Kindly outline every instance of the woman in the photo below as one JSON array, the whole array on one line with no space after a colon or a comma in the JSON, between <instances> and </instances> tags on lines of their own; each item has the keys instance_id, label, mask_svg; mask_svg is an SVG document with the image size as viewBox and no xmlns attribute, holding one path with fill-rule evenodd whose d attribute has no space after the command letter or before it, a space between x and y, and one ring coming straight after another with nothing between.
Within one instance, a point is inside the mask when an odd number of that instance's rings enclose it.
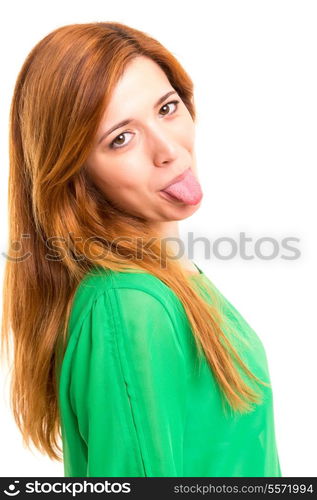
<instances>
[{"instance_id":1,"label":"woman","mask_svg":"<svg viewBox=\"0 0 317 500\"><path fill-rule=\"evenodd\" d=\"M12 101L10 139L10 241L22 241L22 256L7 259L4 285L3 340L7 340L11 326L15 349L12 391L13 412L24 439L55 459L61 460L57 438L62 437L65 476L83 477L182 476L220 477L281 476L275 439L272 393L264 347L253 330L201 270L185 256L177 256L178 221L187 218L199 208L203 194L197 176L194 147L195 112L192 81L174 56L149 35L120 23L98 23L67 25L52 32L37 44L27 58L18 77Z\"/></svg>"}]
</instances>

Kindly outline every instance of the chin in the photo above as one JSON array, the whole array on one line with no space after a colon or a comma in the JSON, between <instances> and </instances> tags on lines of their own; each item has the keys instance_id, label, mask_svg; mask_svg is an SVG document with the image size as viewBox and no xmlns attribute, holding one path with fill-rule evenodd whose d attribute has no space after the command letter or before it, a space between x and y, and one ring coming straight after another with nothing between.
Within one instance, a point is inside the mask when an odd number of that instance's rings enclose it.
<instances>
[{"instance_id":1,"label":"chin","mask_svg":"<svg viewBox=\"0 0 317 500\"><path fill-rule=\"evenodd\" d=\"M199 208L201 204L202 200L200 200L200 202L194 205L182 204L180 204L171 208L171 209L175 214L174 220L181 220L186 218L190 216L196 212Z\"/></svg>"}]
</instances>

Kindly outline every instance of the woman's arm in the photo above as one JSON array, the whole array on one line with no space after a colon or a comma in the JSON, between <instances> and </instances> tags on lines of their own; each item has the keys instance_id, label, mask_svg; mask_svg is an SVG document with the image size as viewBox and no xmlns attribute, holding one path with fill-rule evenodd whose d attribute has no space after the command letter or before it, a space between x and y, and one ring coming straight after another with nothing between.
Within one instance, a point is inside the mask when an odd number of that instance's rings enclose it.
<instances>
[{"instance_id":1,"label":"woman's arm","mask_svg":"<svg viewBox=\"0 0 317 500\"><path fill-rule=\"evenodd\" d=\"M183 438L186 401L186 373L185 360L169 313L159 299L147 292L137 289L119 288L106 290L96 299L84 320L73 356L70 395L73 408L78 420L79 430L87 446L88 457L87 476L129 477L154 476L182 476L183 464Z\"/></svg>"}]
</instances>

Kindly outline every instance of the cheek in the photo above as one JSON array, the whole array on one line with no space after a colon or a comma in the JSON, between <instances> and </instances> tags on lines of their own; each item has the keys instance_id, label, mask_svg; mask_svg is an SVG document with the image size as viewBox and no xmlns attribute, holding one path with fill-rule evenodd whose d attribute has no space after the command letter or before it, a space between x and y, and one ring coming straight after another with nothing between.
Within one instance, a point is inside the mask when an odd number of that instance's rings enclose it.
<instances>
[{"instance_id":1,"label":"cheek","mask_svg":"<svg viewBox=\"0 0 317 500\"><path fill-rule=\"evenodd\" d=\"M125 161L122 156L118 155L118 158L112 159L99 159L99 161L95 160L93 164L90 164L90 173L97 184L105 189L110 195L112 190L133 191L137 189L137 187L141 185L142 181L142 169L135 166L140 164L141 162Z\"/></svg>"},{"instance_id":2,"label":"cheek","mask_svg":"<svg viewBox=\"0 0 317 500\"><path fill-rule=\"evenodd\" d=\"M194 145L195 139L195 132L196 130L195 125L191 117L189 119L188 127L187 125L188 135L188 140L190 144L193 148Z\"/></svg>"},{"instance_id":3,"label":"cheek","mask_svg":"<svg viewBox=\"0 0 317 500\"><path fill-rule=\"evenodd\" d=\"M178 139L187 150L190 151L194 149L195 141L195 125L191 117L188 112L188 114L178 129Z\"/></svg>"}]
</instances>

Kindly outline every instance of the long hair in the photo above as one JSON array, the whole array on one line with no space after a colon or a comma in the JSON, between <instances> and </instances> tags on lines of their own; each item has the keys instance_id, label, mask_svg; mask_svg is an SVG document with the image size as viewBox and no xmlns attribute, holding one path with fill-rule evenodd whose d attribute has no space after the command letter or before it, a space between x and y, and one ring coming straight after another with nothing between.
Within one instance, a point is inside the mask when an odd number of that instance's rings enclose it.
<instances>
[{"instance_id":1,"label":"long hair","mask_svg":"<svg viewBox=\"0 0 317 500\"><path fill-rule=\"evenodd\" d=\"M221 309L216 295L208 287L205 300L169 249L150 228L146 220L114 207L88 176L85 164L112 92L128 63L134 58L141 55L150 58L160 66L188 109L192 119L196 121L192 81L177 59L157 41L144 32L116 22L95 22L63 26L46 35L29 53L18 75L13 94L10 112L9 136L8 237L10 250L4 269L1 353L10 352L9 341L12 337L14 350L10 400L14 417L27 447L31 439L36 448L51 458L61 461L59 441L61 436L56 373L58 363L57 346L62 344L62 353L66 350L68 321L75 292L85 274L98 267L112 271L149 273L165 283L178 297L187 315L199 352L205 356L221 389L221 394L234 412L245 413L263 398L251 387L254 381L269 386L249 370L225 334ZM248 374L251 386L245 382L243 374ZM19 255L14 251L18 245Z\"/></svg>"}]
</instances>

